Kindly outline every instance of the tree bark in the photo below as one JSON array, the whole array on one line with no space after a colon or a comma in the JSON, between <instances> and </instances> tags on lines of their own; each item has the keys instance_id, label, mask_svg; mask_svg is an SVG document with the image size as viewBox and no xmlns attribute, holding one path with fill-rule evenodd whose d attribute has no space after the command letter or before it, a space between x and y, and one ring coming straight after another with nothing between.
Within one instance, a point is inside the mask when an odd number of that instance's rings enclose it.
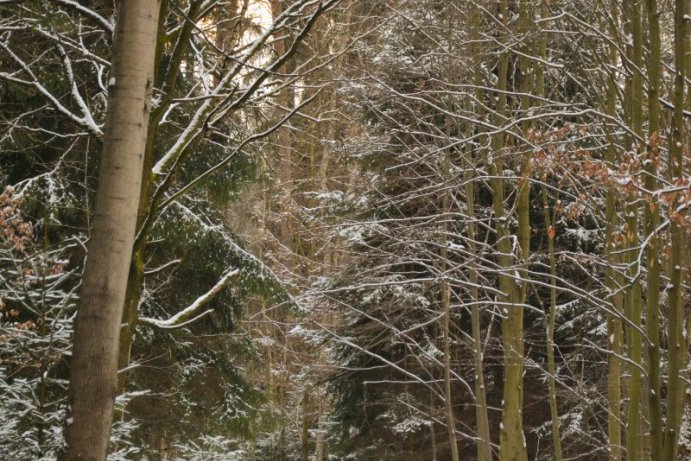
<instances>
[{"instance_id":1,"label":"tree bark","mask_svg":"<svg viewBox=\"0 0 691 461\"><path fill-rule=\"evenodd\" d=\"M326 419L323 411L320 410L320 414L318 422L318 428L316 437L315 456L315 461L326 461L326 431L325 427L326 423Z\"/></svg>"},{"instance_id":2,"label":"tree bark","mask_svg":"<svg viewBox=\"0 0 691 461\"><path fill-rule=\"evenodd\" d=\"M608 358L607 380L609 461L620 461L622 456L622 414L621 410L622 390L622 372L623 332L621 316L623 301L623 297L619 289L622 285L621 277L616 268L620 258L617 254L620 249L614 236L618 221L616 201L616 192L614 186L609 186L606 197L606 206L607 230L605 236L605 257L608 262L606 272L606 283L612 311L607 318L607 333L611 352ZM617 117L617 75L613 72L609 77L607 90L605 112L612 117ZM612 133L607 131L608 145L606 156L608 166L614 170L618 159L617 150ZM618 51L615 44L610 44L609 51L609 63L614 70L618 59ZM614 17L610 25L610 32L614 35L616 31L616 1L612 0L611 4Z\"/></svg>"},{"instance_id":3,"label":"tree bark","mask_svg":"<svg viewBox=\"0 0 691 461\"><path fill-rule=\"evenodd\" d=\"M451 381L451 356L450 339L451 309L451 290L447 274L448 266L448 222L450 214L450 192L446 189L442 191L441 204L441 214L443 222L441 226L441 247L440 254L441 260L440 271L442 275L441 292L441 306L443 314L443 338L444 368L443 372L444 388L444 402L451 455L451 461L459 461L459 454L456 433L456 428ZM448 148L444 153L443 168L444 182L448 181L450 170L450 153ZM446 140L448 145L450 138L451 121L447 116L446 123Z\"/></svg>"},{"instance_id":4,"label":"tree bark","mask_svg":"<svg viewBox=\"0 0 691 461\"><path fill-rule=\"evenodd\" d=\"M641 458L641 421L642 375L639 367L642 363L642 337L640 331L642 323L642 297L639 273L638 248L639 244L638 237L639 224L638 219L639 206L635 197L631 197L627 206L626 227L626 239L629 286L625 295L626 313L629 320L626 339L629 357L633 363L630 367L630 376L628 390L629 401L627 419L626 456L627 461L635 461ZM643 93L641 68L643 64L643 36L640 0L628 0L625 10L627 16L626 20L630 23L631 44L626 49L633 66L631 70L629 99L629 122L633 133L638 136L643 135ZM628 146L638 142L632 139Z\"/></svg>"},{"instance_id":5,"label":"tree bark","mask_svg":"<svg viewBox=\"0 0 691 461\"><path fill-rule=\"evenodd\" d=\"M646 334L648 338L648 375L649 385L648 400L650 425L651 455L653 460L662 459L662 434L663 426L661 401L660 338L660 292L661 276L657 230L660 221L659 204L655 196L651 193L644 210L644 224L645 236L651 239L646 249L647 287L646 316ZM661 46L658 4L657 0L646 0L646 10L648 21L649 52L648 67L649 88L648 93L648 114L649 120L645 186L648 191L653 192L658 188L657 173L657 165L659 150L660 104Z\"/></svg>"},{"instance_id":6,"label":"tree bark","mask_svg":"<svg viewBox=\"0 0 691 461\"><path fill-rule=\"evenodd\" d=\"M491 461L492 455L491 438L489 426L488 409L484 377L483 348L481 336L481 314L479 305L480 299L478 287L479 270L476 264L471 261L469 272L471 287L469 291L471 307L471 323L473 342L473 358L476 378L475 383L476 405L476 427L478 439L477 448L477 461ZM476 101L483 101L483 78L479 46L475 43L480 38L481 18L481 10L470 4L473 12L471 18L471 49L474 62L473 76L476 87ZM476 215L475 202L475 186L472 180L473 171L469 167L466 176L466 204L471 220L467 227L469 252L474 260L477 250L476 240L477 236L477 227L474 221ZM485 111L481 104L477 104L477 114L479 118L485 117ZM473 124L468 123L466 136L470 139L474 128ZM472 151L469 151L467 161L469 166L474 164ZM486 157L486 149L480 155ZM468 106L472 103L467 99Z\"/></svg>"},{"instance_id":7,"label":"tree bark","mask_svg":"<svg viewBox=\"0 0 691 461\"><path fill-rule=\"evenodd\" d=\"M189 46L189 39L193 29L193 21L185 21L176 41L172 55L163 73L159 72L163 48L163 41L158 39L154 69L154 76L162 81L156 81L156 88L161 87L162 100L156 108L152 109L149 119L148 136L142 176L141 192L139 200L137 227L138 235L134 244L121 331L120 336L119 370L125 369L130 365L133 340L138 322L140 302L144 284L146 266L145 261L145 249L148 235L153 222L151 215L157 213L157 204L151 203L155 183L151 170L154 164L154 147L156 142L159 124L165 112L170 106L180 71L180 65ZM129 373L121 372L118 377L118 393L126 391ZM187 18L195 18L202 1L191 1L186 14ZM169 0L163 0L159 12L159 28L163 27Z\"/></svg>"},{"instance_id":8,"label":"tree bark","mask_svg":"<svg viewBox=\"0 0 691 461\"><path fill-rule=\"evenodd\" d=\"M499 454L500 461L528 461L522 422L523 379L524 361L523 328L523 310L521 306L521 290L509 274L514 266L507 218L505 211L504 159L506 146L504 133L499 133L494 137L492 145L493 153L492 176L493 210L496 223L496 243L499 254L499 264L502 271L499 276L499 288L503 294L501 298L502 326L502 342L505 369ZM505 50L499 58L497 91L496 126L500 127L506 123L509 55ZM499 16L506 24L509 16L508 0L502 0L499 5ZM502 39L506 42L510 39L504 31Z\"/></svg>"},{"instance_id":9,"label":"tree bark","mask_svg":"<svg viewBox=\"0 0 691 461\"><path fill-rule=\"evenodd\" d=\"M96 204L75 328L74 346L70 374L69 400L70 406L65 433L67 445L60 457L60 461L101 461L106 459L117 386L117 369L120 326L134 241L153 82L154 58L158 24L159 2L148 0L123 0L119 5L113 45L108 105Z\"/></svg>"},{"instance_id":10,"label":"tree bark","mask_svg":"<svg viewBox=\"0 0 691 461\"><path fill-rule=\"evenodd\" d=\"M546 315L547 376L553 447L555 461L562 461L563 457L561 441L561 434L557 401L557 386L554 344L554 335L556 323L557 303L557 263L555 255L555 231L554 224L556 216L550 215L549 198L546 186L542 184L543 205L545 216L545 226L547 234L548 253L550 272L550 304L549 311ZM535 94L540 98L545 98L545 75L544 66L538 62L535 66ZM537 55L544 61L547 57L547 34L540 28L539 38L537 42ZM540 19L549 18L549 0L541 0L540 5Z\"/></svg>"},{"instance_id":11,"label":"tree bark","mask_svg":"<svg viewBox=\"0 0 691 461\"><path fill-rule=\"evenodd\" d=\"M687 342L683 335L684 319L684 297L682 293L682 256L685 247L684 223L678 221L672 210L671 222L671 242L672 248L669 266L670 279L672 287L669 296L668 342L668 359L669 367L668 378L666 426L664 437L664 460L676 460L678 452L679 429L682 421L684 386L680 373L685 361ZM687 0L675 0L675 67L673 103L674 109L669 150L672 181L681 181L684 173L683 154L686 139L684 117L686 63L687 43L688 39L686 22L687 8ZM672 209L679 205L679 200L674 200Z\"/></svg>"}]
</instances>

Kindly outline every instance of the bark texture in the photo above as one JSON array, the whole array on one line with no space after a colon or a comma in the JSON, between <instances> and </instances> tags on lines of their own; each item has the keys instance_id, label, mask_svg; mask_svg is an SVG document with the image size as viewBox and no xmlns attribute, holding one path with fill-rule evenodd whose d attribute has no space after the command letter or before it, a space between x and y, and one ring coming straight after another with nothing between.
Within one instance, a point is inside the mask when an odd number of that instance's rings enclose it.
<instances>
[{"instance_id":1,"label":"bark texture","mask_svg":"<svg viewBox=\"0 0 691 461\"><path fill-rule=\"evenodd\" d=\"M620 246L613 237L619 222L617 216L616 191L612 185L607 191L606 202L606 215L608 224L605 237L606 257L608 264L606 271L606 281L611 311L607 319L607 333L611 353L608 358L607 392L608 396L608 415L609 461L620 461L622 457L622 413L621 409L622 387L622 374L623 332L622 321L623 299L622 293L618 289L622 284L621 277L614 268L620 262L618 253ZM613 72L609 77L607 90L605 111L610 116L615 117L617 112L617 75ZM609 144L606 155L607 162L614 169L618 163L618 154L613 139L612 133L608 131ZM609 63L614 69L618 58L618 49L613 43L609 45ZM609 24L610 32L615 32L617 19L615 4L612 0L611 5L614 12L613 21Z\"/></svg>"},{"instance_id":2,"label":"bark texture","mask_svg":"<svg viewBox=\"0 0 691 461\"><path fill-rule=\"evenodd\" d=\"M668 378L666 424L664 438L663 459L676 460L679 449L679 430L683 416L682 411L683 405L684 385L681 375L686 356L687 340L683 335L684 315L684 297L682 293L682 253L688 242L685 238L683 224L673 211L671 218L671 238L672 250L668 270L671 283L671 291L669 295L668 348L669 378ZM670 167L672 179L680 182L684 171L684 159L683 152L686 141L684 117L686 62L688 40L686 20L688 13L688 0L676 0L675 5L675 66L673 102L674 108L670 141ZM679 203L675 201L673 205L675 210Z\"/></svg>"},{"instance_id":3,"label":"bark texture","mask_svg":"<svg viewBox=\"0 0 691 461\"><path fill-rule=\"evenodd\" d=\"M499 263L502 271L499 276L499 288L504 295L500 298L502 317L502 344L505 363L505 374L503 388L502 418L500 428L499 461L527 461L527 455L522 420L523 380L524 361L523 326L523 309L521 305L521 290L509 274L514 267L514 260L505 210L504 158L507 148L503 133L502 133L494 137L492 146L494 161L492 167L493 178L491 182L493 197L493 209L496 222L496 245L500 254ZM508 113L507 98L509 59L509 52L504 52L500 58L498 68L496 123L499 127L504 124ZM509 14L509 1L500 1L499 6L499 17L506 21ZM525 224L525 208L519 203L518 208L524 208L518 214L522 213L521 224ZM504 36L503 40L508 41L508 37Z\"/></svg>"},{"instance_id":4,"label":"bark texture","mask_svg":"<svg viewBox=\"0 0 691 461\"><path fill-rule=\"evenodd\" d=\"M109 94L97 198L76 322L69 394L70 410L65 432L67 445L60 457L60 461L101 461L106 459L116 393L119 336L135 233L153 81L154 56L158 22L159 2L155 0L124 0L118 3L117 25L114 36Z\"/></svg>"},{"instance_id":5,"label":"bark texture","mask_svg":"<svg viewBox=\"0 0 691 461\"><path fill-rule=\"evenodd\" d=\"M636 461L641 459L641 441L642 414L641 404L643 385L641 369L642 361L642 338L641 334L642 318L642 291L640 279L638 275L640 262L637 256L639 244L638 238L639 224L639 206L633 196L627 206L626 230L627 262L629 266L628 276L630 281L625 297L625 311L629 321L626 329L627 353L632 362L629 368L628 397L629 397L627 418L626 457L627 461ZM636 0L629 0L625 5L626 18L632 39L627 47L627 54L633 65L628 84L630 91L626 93L625 100L629 107L627 118L634 134L639 138L643 137L643 89L642 82L643 52L643 33L641 11L642 2ZM629 145L636 145L637 149L641 147L635 139Z\"/></svg>"},{"instance_id":6,"label":"bark texture","mask_svg":"<svg viewBox=\"0 0 691 461\"><path fill-rule=\"evenodd\" d=\"M660 247L656 230L660 223L659 204L653 194L646 198L646 205L644 209L644 236L650 240L646 248L647 289L646 312L646 326L648 361L648 378L649 384L648 400L650 427L650 438L651 456L653 460L662 459L662 433L663 427L661 395L662 386L661 375L660 330L660 302L661 272L659 256ZM660 95L661 65L661 45L658 1L654 0L646 0L645 4L648 23L649 58L647 67L649 83L648 94L648 119L647 160L645 186L647 190L653 192L658 189L658 175L660 111L659 99Z\"/></svg>"}]
</instances>

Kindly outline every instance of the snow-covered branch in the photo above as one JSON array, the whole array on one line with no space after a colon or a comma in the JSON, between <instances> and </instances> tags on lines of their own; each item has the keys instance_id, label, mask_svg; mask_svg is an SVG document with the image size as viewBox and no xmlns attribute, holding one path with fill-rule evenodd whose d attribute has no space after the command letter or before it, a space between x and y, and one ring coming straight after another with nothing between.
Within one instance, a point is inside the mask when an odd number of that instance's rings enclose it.
<instances>
[{"instance_id":1,"label":"snow-covered branch","mask_svg":"<svg viewBox=\"0 0 691 461\"><path fill-rule=\"evenodd\" d=\"M168 319L162 320L145 317L140 317L138 321L142 324L164 329L175 329L183 327L191 323L212 312L212 310L201 311L208 303L212 301L219 292L229 284L232 277L239 273L239 269L232 269L225 273L211 289L199 297L191 304Z\"/></svg>"}]
</instances>

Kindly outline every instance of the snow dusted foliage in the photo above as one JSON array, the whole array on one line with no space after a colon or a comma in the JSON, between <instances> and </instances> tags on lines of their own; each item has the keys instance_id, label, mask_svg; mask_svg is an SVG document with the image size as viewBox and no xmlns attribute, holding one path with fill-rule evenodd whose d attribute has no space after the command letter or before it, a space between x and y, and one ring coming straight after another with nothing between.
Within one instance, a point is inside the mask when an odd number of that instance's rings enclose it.
<instances>
[{"instance_id":1,"label":"snow dusted foliage","mask_svg":"<svg viewBox=\"0 0 691 461\"><path fill-rule=\"evenodd\" d=\"M184 444L179 444L174 447L177 450L176 459L188 461L243 461L251 458L251 453L249 448L238 448L238 441L220 436L203 435L197 440L188 442Z\"/></svg>"},{"instance_id":2,"label":"snow dusted foliage","mask_svg":"<svg viewBox=\"0 0 691 461\"><path fill-rule=\"evenodd\" d=\"M2 237L0 248L0 395L0 458L20 461L41 460L54 460L63 442L63 429L66 413L67 363L71 349L72 327L79 284L79 267L81 247L78 241L50 246L43 245L35 230L46 224L33 222L24 213L25 201L30 201L32 196L18 193L7 187L0 197L0 230ZM112 454L114 460L128 460L139 451L132 443L131 437L137 423L120 421L114 425L112 440L115 447ZM127 401L129 396L123 396L122 402Z\"/></svg>"},{"instance_id":3,"label":"snow dusted foliage","mask_svg":"<svg viewBox=\"0 0 691 461\"><path fill-rule=\"evenodd\" d=\"M691 411L686 411L681 426L679 440L680 449L681 456L687 456L691 455ZM688 403L689 399L690 392L687 388L686 400L687 400L686 407L688 410L691 405Z\"/></svg>"},{"instance_id":4,"label":"snow dusted foliage","mask_svg":"<svg viewBox=\"0 0 691 461\"><path fill-rule=\"evenodd\" d=\"M249 296L261 296L279 301L282 297L282 287L270 269L240 245L223 220L220 213L203 200L193 195L169 206L152 230L151 238L164 243L151 249L149 265L160 269L149 274L140 309L142 325L136 334L132 355L131 386L136 389L146 389L150 392L133 397L127 409L131 417L140 423L136 436L156 446L162 444L170 447L172 453L189 453L180 448L198 437L216 437L236 435L239 441L252 434L251 423L256 416L262 397L258 389L246 381L242 368L256 357L257 348L238 324ZM204 306L205 315L194 322L179 328L158 328L152 319L167 320L182 311L216 283L219 275L231 269L234 273L228 285L223 287ZM189 454L193 453L195 445L191 444Z\"/></svg>"},{"instance_id":5,"label":"snow dusted foliage","mask_svg":"<svg viewBox=\"0 0 691 461\"><path fill-rule=\"evenodd\" d=\"M659 363L663 409L670 390L670 312L675 280L688 307L687 263L671 264L674 255L685 255L685 233L675 245L670 228L689 226L691 199L687 146L682 145L681 173L670 167L674 78L673 0L659 0L662 74L659 133L647 133L651 109L642 105L642 129L636 131L632 113L632 35L624 6L651 2L608 2L597 0L507 1L507 15L498 14L499 0L429 0L341 1L344 9L304 30L320 0L270 1L165 1L159 74L154 91L149 182L142 204L143 228L132 270L141 276L131 300L138 322L126 371L128 392L119 399L112 460L279 460L329 452L332 460L450 459L448 413L455 417L455 436L462 459L476 459L480 376L483 380L491 442L500 445L503 382L507 374L501 325L512 308L523 308L523 396L521 416L529 460L556 460L549 392L552 377L563 459L608 460L617 433L626 434L628 413L635 331L631 326L632 287L640 282L642 302L650 297L651 237L657 236L662 275L656 324L643 310L640 327L659 324L659 360L651 361L643 334L641 366L651 378L652 363ZM0 198L0 459L52 459L61 443L72 320L90 219L107 93L117 82L109 78L109 53L113 27L112 1L36 0L4 3L0 17L0 183L13 185ZM688 390L679 443L683 460L691 453L690 403ZM500 279L508 278L521 294L512 306L503 301ZM651 30L645 31L642 72L650 70ZM661 215L652 232L642 221L656 208ZM501 61L506 56L506 90L498 90ZM280 41L293 56L280 63ZM270 3L286 9L271 20ZM473 313L477 313L479 340L473 338ZM546 333L552 311L555 324L548 343ZM518 202L525 183L531 188L524 203ZM529 233L525 259L520 232ZM548 350L554 351L554 373L550 371ZM642 74L644 92L653 81Z\"/></svg>"},{"instance_id":6,"label":"snow dusted foliage","mask_svg":"<svg viewBox=\"0 0 691 461\"><path fill-rule=\"evenodd\" d=\"M0 457L8 459L37 459L45 454L55 453L62 440L61 430L65 411L65 358L69 352L75 301L76 278L73 271L68 269L67 247L42 247L36 240L32 223L26 219L21 210L22 201L10 187L0 195L0 231L3 235L0 250L0 391L3 395L0 404Z\"/></svg>"},{"instance_id":7,"label":"snow dusted foliage","mask_svg":"<svg viewBox=\"0 0 691 461\"><path fill-rule=\"evenodd\" d=\"M463 40L463 35L444 36L444 15L450 12L440 3L424 9L414 2L398 2L396 10L376 10L381 34L376 41L364 41L358 45L359 58L365 61L366 74L341 87L351 114L358 114L362 136L348 139L345 151L359 172L346 219L334 230L347 249L344 265L326 292L325 301L336 312L341 312L343 322L332 331L329 359L334 370L328 386L334 405L334 417L337 424L337 453L357 459L375 459L393 456L411 457L430 451L431 437L443 436L444 411L442 329L442 279L452 285L454 311L452 315L454 351L460 351L462 316L459 303L467 274L463 268L447 270L462 259L467 248L464 242L465 209L453 201L461 196L451 192L452 210L444 210L445 180L464 174L459 156L444 149L443 133L434 133L433 121L444 121L438 99L428 104L422 91L419 98L399 97L401 93L415 93L444 74L429 50L455 39ZM453 392L460 403L471 392L464 378L469 372L467 350L454 359ZM443 248L447 257L439 256ZM409 446L405 440L417 441ZM426 24L424 32L418 25Z\"/></svg>"},{"instance_id":8,"label":"snow dusted foliage","mask_svg":"<svg viewBox=\"0 0 691 461\"><path fill-rule=\"evenodd\" d=\"M6 368L1 368L0 373L0 391L3 397L0 407L0 444L0 455L4 459L15 459L23 461L54 458L57 450L62 444L62 425L65 413L54 406L47 408L39 403L37 392L41 384L39 379L12 378L8 376ZM59 403L66 403L61 399ZM65 386L66 382L60 383Z\"/></svg>"},{"instance_id":9,"label":"snow dusted foliage","mask_svg":"<svg viewBox=\"0 0 691 461\"><path fill-rule=\"evenodd\" d=\"M527 38L519 27L519 2L510 2L508 19L496 14L497 2L484 3L478 24L471 24L473 3L398 1L366 10L376 29L376 39L365 39L355 45L352 72L337 90L350 121L357 124L340 153L356 166L348 193L319 195L327 203L349 204L339 209L344 218L333 227L333 237L345 246L338 273L315 281L329 307L343 316L332 330L329 357L334 370L328 385L340 431L341 454L356 451L362 457L411 456L436 449L439 456L445 457L442 379L441 288L446 281L451 285L453 394L460 447L465 456L474 456L473 432L463 422L474 419L469 314L473 304L480 306L487 396L490 406L501 407L502 362L497 323L508 312L498 306L498 277L507 273L524 292L526 369L522 380L526 393L522 413L529 452L541 459L553 459L550 411L545 396L548 380L545 325L550 308L550 285L554 283L556 387L563 452L569 456L607 456L607 373L612 354L607 322L620 317L619 292L607 277L631 277L629 266L606 261L609 246L622 245L628 230L626 204L638 201L652 207L655 198L642 188L645 149L625 133L630 123L625 101L615 95L612 112L604 115L603 97L609 81L625 82L602 64L613 39L607 35L591 41L593 29L607 22L608 13L591 1L549 2L548 11L530 10L533 19L549 24L544 52L532 47L529 54L543 53L524 75L517 43L538 42L538 23ZM502 179L511 264L504 266L497 241L493 175ZM522 268L517 207L519 190L526 179L532 186L527 200L530 255ZM503 44L509 47L507 115L497 116L497 72ZM544 94L523 104L520 89L526 78L532 79L539 67L544 79ZM551 278L547 238L554 239L554 282ZM489 411L493 441L500 435L498 416ZM473 265L478 273L478 299L471 303ZM468 224L476 224L475 242L469 241ZM501 152L491 148L496 137L503 137ZM635 236L642 242L649 238L640 227ZM432 426L411 424L420 416ZM502 170L491 171L501 156ZM666 301L669 286L661 291L661 301ZM470 38L472 27L479 27L477 38ZM402 431L415 441L407 446ZM661 162L661 177L670 174ZM644 248L636 256L644 264ZM507 37L497 30L507 26ZM471 182L473 197L466 195Z\"/></svg>"},{"instance_id":10,"label":"snow dusted foliage","mask_svg":"<svg viewBox=\"0 0 691 461\"><path fill-rule=\"evenodd\" d=\"M287 83L271 81L280 65L296 52L318 16L336 2L305 1L285 2L285 11L273 18L267 4L249 12L246 4L223 2L164 2L158 74L155 85L147 164L152 173L145 175L141 212L144 221L141 238L135 246L130 304L143 320L135 333L134 321L124 324L123 344L134 337L132 363L122 363L121 377L131 373L130 385L135 389L151 389L149 393L136 393L126 404L127 437L137 438L143 452L161 439L178 444L200 433L248 435L260 393L245 382L241 367L232 360L239 355L249 362L255 351L248 337L236 328L249 295L274 301L282 298L283 287L271 270L241 245L220 212L242 184L260 177L256 144L285 122L283 109L277 110L270 99L274 87L293 83L298 77L291 77ZM59 257L69 260L70 288L78 286L82 243L88 230L108 92L119 83L109 76L110 48L114 26L113 2L80 2L64 0L52 2L21 2L2 9L0 39L2 118L0 122L0 175L3 183L16 184L26 198L25 206L38 224L37 240L63 243L71 249ZM49 315L64 315L53 323L61 327L59 369L60 380L66 379L65 357L74 305L73 299L58 312L57 302ZM179 325L174 321L196 303L205 307L195 325ZM115 446L123 458L134 457L120 430ZM286 42L285 55L272 54L277 35ZM64 396L64 381L59 381L62 388L55 398ZM11 383L14 370L4 369ZM16 309L8 309L9 317L15 316ZM21 317L22 325L34 328Z\"/></svg>"}]
</instances>

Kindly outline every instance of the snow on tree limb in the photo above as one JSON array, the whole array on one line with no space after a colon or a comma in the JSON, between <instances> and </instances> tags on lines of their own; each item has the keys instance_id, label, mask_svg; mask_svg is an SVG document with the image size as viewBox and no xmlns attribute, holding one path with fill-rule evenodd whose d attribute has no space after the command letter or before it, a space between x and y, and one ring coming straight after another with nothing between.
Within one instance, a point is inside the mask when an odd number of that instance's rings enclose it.
<instances>
[{"instance_id":1,"label":"snow on tree limb","mask_svg":"<svg viewBox=\"0 0 691 461\"><path fill-rule=\"evenodd\" d=\"M74 113L66 107L42 84L34 73L24 61L15 53L10 49L6 43L0 41L0 47L6 50L10 56L32 80L25 80L14 75L14 73L4 72L0 72L0 77L21 84L32 86L47 99L59 111L78 124L86 127L94 134L100 138L103 134L101 129L93 120L89 112L88 117L86 113L81 117ZM80 104L80 108L84 109L84 105Z\"/></svg>"},{"instance_id":2,"label":"snow on tree limb","mask_svg":"<svg viewBox=\"0 0 691 461\"><path fill-rule=\"evenodd\" d=\"M212 312L212 310L208 310L200 312L220 291L228 285L232 277L239 273L238 268L227 271L211 289L199 297L190 305L166 320L161 320L145 317L140 317L138 322L148 325L164 329L174 329L183 327Z\"/></svg>"},{"instance_id":3,"label":"snow on tree limb","mask_svg":"<svg viewBox=\"0 0 691 461\"><path fill-rule=\"evenodd\" d=\"M101 26L107 31L112 34L114 30L113 24L95 11L86 7L78 2L74 0L56 0L58 3L75 10L87 17L93 20Z\"/></svg>"}]
</instances>

